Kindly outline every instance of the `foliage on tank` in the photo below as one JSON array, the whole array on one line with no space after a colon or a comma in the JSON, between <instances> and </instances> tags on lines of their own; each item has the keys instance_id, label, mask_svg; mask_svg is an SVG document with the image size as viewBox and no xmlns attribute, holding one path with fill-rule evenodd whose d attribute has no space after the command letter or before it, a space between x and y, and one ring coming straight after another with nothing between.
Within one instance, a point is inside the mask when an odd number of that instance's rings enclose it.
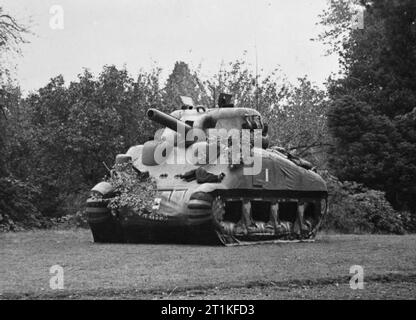
<instances>
[{"instance_id":1,"label":"foliage on tank","mask_svg":"<svg viewBox=\"0 0 416 320\"><path fill-rule=\"evenodd\" d=\"M154 198L156 194L156 183L154 178L150 177L148 173L143 173L134 169L130 163L125 163L116 165L116 170L112 171L111 175L107 181L114 187L114 197L111 198L108 206L110 209L117 210L131 214L147 214L151 213ZM121 210L124 208L129 208L134 210Z\"/></svg>"}]
</instances>

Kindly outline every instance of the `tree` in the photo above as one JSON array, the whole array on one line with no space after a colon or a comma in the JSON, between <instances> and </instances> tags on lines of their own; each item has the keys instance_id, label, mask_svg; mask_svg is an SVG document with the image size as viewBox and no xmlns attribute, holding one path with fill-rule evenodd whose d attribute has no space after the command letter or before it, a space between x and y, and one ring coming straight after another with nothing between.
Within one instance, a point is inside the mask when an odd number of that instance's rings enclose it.
<instances>
[{"instance_id":1,"label":"tree","mask_svg":"<svg viewBox=\"0 0 416 320\"><path fill-rule=\"evenodd\" d=\"M164 91L163 99L166 111L172 111L178 109L182 106L180 96L187 96L192 98L195 103L205 104L207 100L207 95L204 87L202 83L198 78L196 74L191 72L188 65L184 62L176 62L174 68L172 72L168 77Z\"/></svg>"},{"instance_id":2,"label":"tree","mask_svg":"<svg viewBox=\"0 0 416 320\"><path fill-rule=\"evenodd\" d=\"M327 163L327 159L326 155L328 147L332 145L327 126L327 119L326 115L328 107L327 95L324 91L315 86L305 77L298 79L298 85L294 86L290 86L285 98L278 108L275 108L267 117L268 121L272 124L274 129L271 137L273 141L300 156L308 159L313 163L321 168L326 168Z\"/></svg>"},{"instance_id":3,"label":"tree","mask_svg":"<svg viewBox=\"0 0 416 320\"><path fill-rule=\"evenodd\" d=\"M279 104L287 94L288 84L286 80L279 69L274 70L268 75L255 74L249 67L244 60L237 60L227 64L223 64L218 72L210 79L205 82L205 86L211 91L211 100L209 105L214 105L217 103L218 95L223 92L231 94L235 105L239 107L254 108L262 112L268 112L270 108Z\"/></svg>"},{"instance_id":4,"label":"tree","mask_svg":"<svg viewBox=\"0 0 416 320\"><path fill-rule=\"evenodd\" d=\"M25 41L24 34L28 32L27 27L19 23L16 19L6 12L5 12L3 7L0 6L0 50L4 51L5 50L14 50L19 51L19 45Z\"/></svg>"},{"instance_id":5,"label":"tree","mask_svg":"<svg viewBox=\"0 0 416 320\"><path fill-rule=\"evenodd\" d=\"M206 86L214 92L226 92L232 94L236 106L257 109L262 115L264 120L268 123L271 145L278 145L287 149L296 154L307 158L321 167L326 166L325 150L330 143L328 136L326 122L327 97L325 93L310 82L306 77L299 79L297 85L289 84L278 68L267 75L263 75L261 70L260 74L255 74L244 61L238 60L227 64L211 79L206 82Z\"/></svg>"},{"instance_id":6,"label":"tree","mask_svg":"<svg viewBox=\"0 0 416 320\"><path fill-rule=\"evenodd\" d=\"M41 187L42 193L41 211L47 215L59 215L63 213L71 213L77 210L74 198L78 195L82 204L83 197L91 187L105 176L106 170L103 162L111 166L117 153L125 153L130 146L143 143L153 132L145 113L148 108L160 104L162 100L159 85L159 70L154 70L149 73L141 72L136 82L124 68L120 70L113 66L105 66L97 78L86 69L77 79L66 86L62 76L55 77L45 86L23 101L28 114L29 122L26 129L19 136L29 145L30 151L20 158L14 170ZM13 157L18 158L18 153L14 152Z\"/></svg>"},{"instance_id":7,"label":"tree","mask_svg":"<svg viewBox=\"0 0 416 320\"><path fill-rule=\"evenodd\" d=\"M416 176L416 121L415 117L416 97L416 3L411 0L392 1L384 0L373 1L363 0L359 2L365 9L364 29L344 30L349 36L341 38L340 57L343 74L339 79L331 79L328 88L331 104L328 123L330 131L335 139L335 146L331 151L331 166L341 179L358 181L372 188L386 191L386 196L396 209L416 209L414 176ZM330 9L332 16L337 16L336 12L340 7L332 5ZM337 26L338 21L334 21L332 26ZM331 5L340 1L330 1Z\"/></svg>"},{"instance_id":8,"label":"tree","mask_svg":"<svg viewBox=\"0 0 416 320\"><path fill-rule=\"evenodd\" d=\"M14 112L20 98L20 89L15 85L11 79L10 67L6 60L7 53L12 52L20 52L20 45L25 42L25 35L28 31L27 27L20 23L12 16L6 12L2 6L0 6L0 177L8 175L5 165L6 156L8 152L8 137L12 136L9 131L18 123L10 123L11 114Z\"/></svg>"},{"instance_id":9,"label":"tree","mask_svg":"<svg viewBox=\"0 0 416 320\"><path fill-rule=\"evenodd\" d=\"M12 154L20 148L20 152L23 152L24 146L20 144L21 140L17 138L17 134L21 132L24 126L26 118L21 103L21 96L19 87L13 82L10 70L10 66L6 60L7 54L11 52L19 52L20 44L25 42L24 34L29 30L21 24L13 17L4 11L3 7L0 6L0 230L19 230L23 225L27 226L38 227L42 225L41 215L37 207L37 202L39 195L39 190L24 179L20 180L14 177L12 169L18 160L13 158Z\"/></svg>"},{"instance_id":10,"label":"tree","mask_svg":"<svg viewBox=\"0 0 416 320\"><path fill-rule=\"evenodd\" d=\"M6 53L12 51L19 52L20 44L25 42L24 34L28 32L28 29L20 23L13 17L4 11L3 7L0 6L0 177L7 174L4 167L7 140L6 140L7 114L11 106L10 102L15 95L15 90L16 86L12 85L10 78L10 71L5 59Z\"/></svg>"},{"instance_id":11,"label":"tree","mask_svg":"<svg viewBox=\"0 0 416 320\"><path fill-rule=\"evenodd\" d=\"M319 23L320 27L323 27L323 30L314 41L317 40L322 42L328 46L327 54L337 53L342 55L344 45L350 38L350 36L354 29L354 27L352 23L353 15L358 13L358 9L360 9L360 0L327 0L328 4L328 8L323 13L319 15L320 20Z\"/></svg>"}]
</instances>

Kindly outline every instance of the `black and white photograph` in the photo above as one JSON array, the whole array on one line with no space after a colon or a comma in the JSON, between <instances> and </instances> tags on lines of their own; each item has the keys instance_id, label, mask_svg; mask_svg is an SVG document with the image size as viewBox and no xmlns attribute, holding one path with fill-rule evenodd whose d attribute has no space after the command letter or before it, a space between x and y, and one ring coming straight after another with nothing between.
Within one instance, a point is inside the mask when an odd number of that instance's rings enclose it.
<instances>
[{"instance_id":1,"label":"black and white photograph","mask_svg":"<svg viewBox=\"0 0 416 320\"><path fill-rule=\"evenodd\" d=\"M0 300L134 300L158 302L147 306L160 319L228 316L251 318L279 309L284 300L416 300L416 0L6 0L0 0Z\"/></svg>"}]
</instances>

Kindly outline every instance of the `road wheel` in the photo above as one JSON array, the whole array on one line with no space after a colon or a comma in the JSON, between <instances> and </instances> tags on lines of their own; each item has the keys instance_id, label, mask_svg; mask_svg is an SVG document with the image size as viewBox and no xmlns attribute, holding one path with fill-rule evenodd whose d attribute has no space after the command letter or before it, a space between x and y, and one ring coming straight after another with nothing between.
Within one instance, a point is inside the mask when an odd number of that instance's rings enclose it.
<instances>
[{"instance_id":1,"label":"road wheel","mask_svg":"<svg viewBox=\"0 0 416 320\"><path fill-rule=\"evenodd\" d=\"M320 213L318 222L314 225L310 233L309 234L308 239L314 239L316 236L317 232L318 232L323 220L325 217L327 213L328 209L327 199L322 199L320 202Z\"/></svg>"}]
</instances>

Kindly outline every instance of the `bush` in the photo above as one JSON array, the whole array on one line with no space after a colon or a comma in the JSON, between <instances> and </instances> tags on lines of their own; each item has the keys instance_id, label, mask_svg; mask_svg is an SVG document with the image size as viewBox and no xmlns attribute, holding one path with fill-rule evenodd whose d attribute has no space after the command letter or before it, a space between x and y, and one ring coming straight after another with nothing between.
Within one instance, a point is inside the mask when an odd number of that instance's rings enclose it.
<instances>
[{"instance_id":1,"label":"bush","mask_svg":"<svg viewBox=\"0 0 416 320\"><path fill-rule=\"evenodd\" d=\"M327 181L329 196L329 211L323 223L323 229L346 233L387 233L402 234L408 231L413 231L411 224L414 223L413 216L408 213L400 213L395 211L385 197L385 192L369 189L362 185L354 182L341 182L336 178L326 173L322 174Z\"/></svg>"},{"instance_id":2,"label":"bush","mask_svg":"<svg viewBox=\"0 0 416 320\"><path fill-rule=\"evenodd\" d=\"M53 228L60 229L84 228L89 228L89 226L87 218L87 214L85 210L81 211L78 211L74 214L70 214L60 217L55 218L51 218L51 220Z\"/></svg>"},{"instance_id":3,"label":"bush","mask_svg":"<svg viewBox=\"0 0 416 320\"><path fill-rule=\"evenodd\" d=\"M28 183L9 177L2 177L0 180L0 231L16 231L25 229L38 228L48 226L48 221L41 214L36 205L38 199L40 195L40 191L34 186Z\"/></svg>"},{"instance_id":4,"label":"bush","mask_svg":"<svg viewBox=\"0 0 416 320\"><path fill-rule=\"evenodd\" d=\"M40 189L28 183L9 177L5 178L0 178L0 232L11 231L19 231L42 228L47 228L56 227L62 229L77 227L88 227L84 205L86 196L83 193L79 194L67 195L63 202L62 206L66 214L61 217L55 218L47 217L43 216L38 208L40 207ZM72 206L66 205L72 202Z\"/></svg>"},{"instance_id":5,"label":"bush","mask_svg":"<svg viewBox=\"0 0 416 320\"><path fill-rule=\"evenodd\" d=\"M416 214L412 214L411 212L407 211L402 211L404 212L400 212L400 217L403 222L405 228L407 232L412 233L416 233Z\"/></svg>"},{"instance_id":6,"label":"bush","mask_svg":"<svg viewBox=\"0 0 416 320\"><path fill-rule=\"evenodd\" d=\"M63 194L59 195L60 204L57 209L57 213L56 217L74 216L80 212L84 212L86 208L86 202L91 188L85 188L76 192Z\"/></svg>"}]
</instances>

